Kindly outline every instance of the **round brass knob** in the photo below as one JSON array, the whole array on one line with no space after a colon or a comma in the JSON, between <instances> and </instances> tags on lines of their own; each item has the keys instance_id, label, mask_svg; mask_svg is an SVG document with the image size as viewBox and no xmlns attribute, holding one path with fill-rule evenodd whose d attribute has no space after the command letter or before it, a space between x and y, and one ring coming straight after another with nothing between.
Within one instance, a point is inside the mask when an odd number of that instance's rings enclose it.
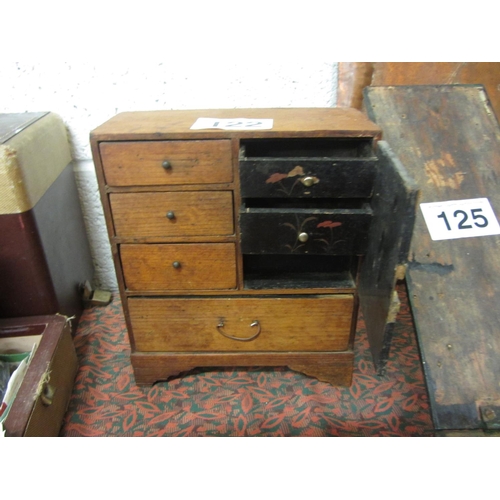
<instances>
[{"instance_id":1,"label":"round brass knob","mask_svg":"<svg viewBox=\"0 0 500 500\"><path fill-rule=\"evenodd\" d=\"M315 182L315 180L313 177L307 176L309 177L304 177L301 182L307 187L311 187Z\"/></svg>"},{"instance_id":2,"label":"round brass knob","mask_svg":"<svg viewBox=\"0 0 500 500\"><path fill-rule=\"evenodd\" d=\"M162 162L162 167L167 170L171 169L172 167L170 162L166 160Z\"/></svg>"},{"instance_id":3,"label":"round brass knob","mask_svg":"<svg viewBox=\"0 0 500 500\"><path fill-rule=\"evenodd\" d=\"M176 219L175 218L175 213L173 211L169 211L168 213L167 211L166 217L170 220Z\"/></svg>"},{"instance_id":4,"label":"round brass knob","mask_svg":"<svg viewBox=\"0 0 500 500\"><path fill-rule=\"evenodd\" d=\"M298 238L300 242L304 243L308 241L309 237L308 233L303 232L299 234Z\"/></svg>"},{"instance_id":5,"label":"round brass knob","mask_svg":"<svg viewBox=\"0 0 500 500\"><path fill-rule=\"evenodd\" d=\"M179 269L181 267L181 263L178 261L174 261L172 264L172 265L175 269Z\"/></svg>"}]
</instances>

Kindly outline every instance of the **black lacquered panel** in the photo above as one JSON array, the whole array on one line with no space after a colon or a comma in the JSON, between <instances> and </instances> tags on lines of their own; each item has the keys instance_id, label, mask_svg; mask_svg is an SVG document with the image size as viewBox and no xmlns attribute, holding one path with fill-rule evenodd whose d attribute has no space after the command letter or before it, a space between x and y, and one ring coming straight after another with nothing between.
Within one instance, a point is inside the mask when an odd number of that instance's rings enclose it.
<instances>
[{"instance_id":1,"label":"black lacquered panel","mask_svg":"<svg viewBox=\"0 0 500 500\"><path fill-rule=\"evenodd\" d=\"M243 141L240 151L240 174L241 194L243 198L365 198L370 197L375 176L375 167L377 159L374 153L371 139L363 138L288 138L253 141L251 140Z\"/></svg>"},{"instance_id":2,"label":"black lacquered panel","mask_svg":"<svg viewBox=\"0 0 500 500\"><path fill-rule=\"evenodd\" d=\"M369 229L372 216L371 208L366 203L362 208L350 209L316 210L312 209L288 209L246 208L240 212L241 250L243 254L301 254L334 255L363 255L367 246Z\"/></svg>"},{"instance_id":3,"label":"black lacquered panel","mask_svg":"<svg viewBox=\"0 0 500 500\"><path fill-rule=\"evenodd\" d=\"M286 198L321 198L325 197L346 198L367 198L371 196L375 173L376 159L343 159L338 161L300 158L290 159L262 158L263 159L240 160L240 175L241 195L245 198L265 198L269 197Z\"/></svg>"}]
</instances>

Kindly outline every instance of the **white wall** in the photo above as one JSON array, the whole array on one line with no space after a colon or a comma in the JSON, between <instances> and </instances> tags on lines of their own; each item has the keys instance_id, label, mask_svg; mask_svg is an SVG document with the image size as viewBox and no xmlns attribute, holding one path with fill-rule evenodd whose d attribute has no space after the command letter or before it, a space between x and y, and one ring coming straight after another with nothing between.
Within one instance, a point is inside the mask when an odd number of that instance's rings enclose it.
<instances>
[{"instance_id":1,"label":"white wall","mask_svg":"<svg viewBox=\"0 0 500 500\"><path fill-rule=\"evenodd\" d=\"M328 61L258 62L232 64L211 62L203 64L180 60L169 64L148 62L129 64L122 61L90 63L83 62L17 63L3 63L0 67L0 112L11 113L30 111L51 111L60 115L68 129L78 186L96 272L95 285L103 289L116 290L117 286L95 176L88 139L90 131L119 112L137 110L266 107L330 107L336 105L337 63Z\"/></svg>"}]
</instances>

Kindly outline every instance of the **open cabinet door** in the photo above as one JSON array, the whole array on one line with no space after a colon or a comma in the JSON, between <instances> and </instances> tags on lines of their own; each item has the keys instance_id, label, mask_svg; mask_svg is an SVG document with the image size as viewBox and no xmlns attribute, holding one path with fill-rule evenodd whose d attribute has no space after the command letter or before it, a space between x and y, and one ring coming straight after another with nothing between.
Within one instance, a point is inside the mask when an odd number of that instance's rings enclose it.
<instances>
[{"instance_id":1,"label":"open cabinet door","mask_svg":"<svg viewBox=\"0 0 500 500\"><path fill-rule=\"evenodd\" d=\"M372 197L373 218L370 230L369 246L360 271L358 286L361 310L366 324L366 328L374 363L378 373L383 375L390 346L395 319L400 306L395 287L397 279L404 277L404 269L408 254L415 218L416 203L418 191L417 186L385 141L379 141L377 145L378 169Z\"/></svg>"}]
</instances>

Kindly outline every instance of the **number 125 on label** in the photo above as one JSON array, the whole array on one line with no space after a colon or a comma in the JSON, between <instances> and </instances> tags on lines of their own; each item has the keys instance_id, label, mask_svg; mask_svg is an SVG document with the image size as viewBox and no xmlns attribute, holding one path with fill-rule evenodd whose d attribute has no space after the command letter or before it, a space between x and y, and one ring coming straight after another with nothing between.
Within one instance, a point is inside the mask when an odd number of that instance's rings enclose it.
<instances>
[{"instance_id":1,"label":"number 125 on label","mask_svg":"<svg viewBox=\"0 0 500 500\"><path fill-rule=\"evenodd\" d=\"M500 234L500 226L488 198L476 198L478 199L456 200L444 202L422 203L420 207L430 234L433 241L462 238L484 236Z\"/></svg>"}]
</instances>

